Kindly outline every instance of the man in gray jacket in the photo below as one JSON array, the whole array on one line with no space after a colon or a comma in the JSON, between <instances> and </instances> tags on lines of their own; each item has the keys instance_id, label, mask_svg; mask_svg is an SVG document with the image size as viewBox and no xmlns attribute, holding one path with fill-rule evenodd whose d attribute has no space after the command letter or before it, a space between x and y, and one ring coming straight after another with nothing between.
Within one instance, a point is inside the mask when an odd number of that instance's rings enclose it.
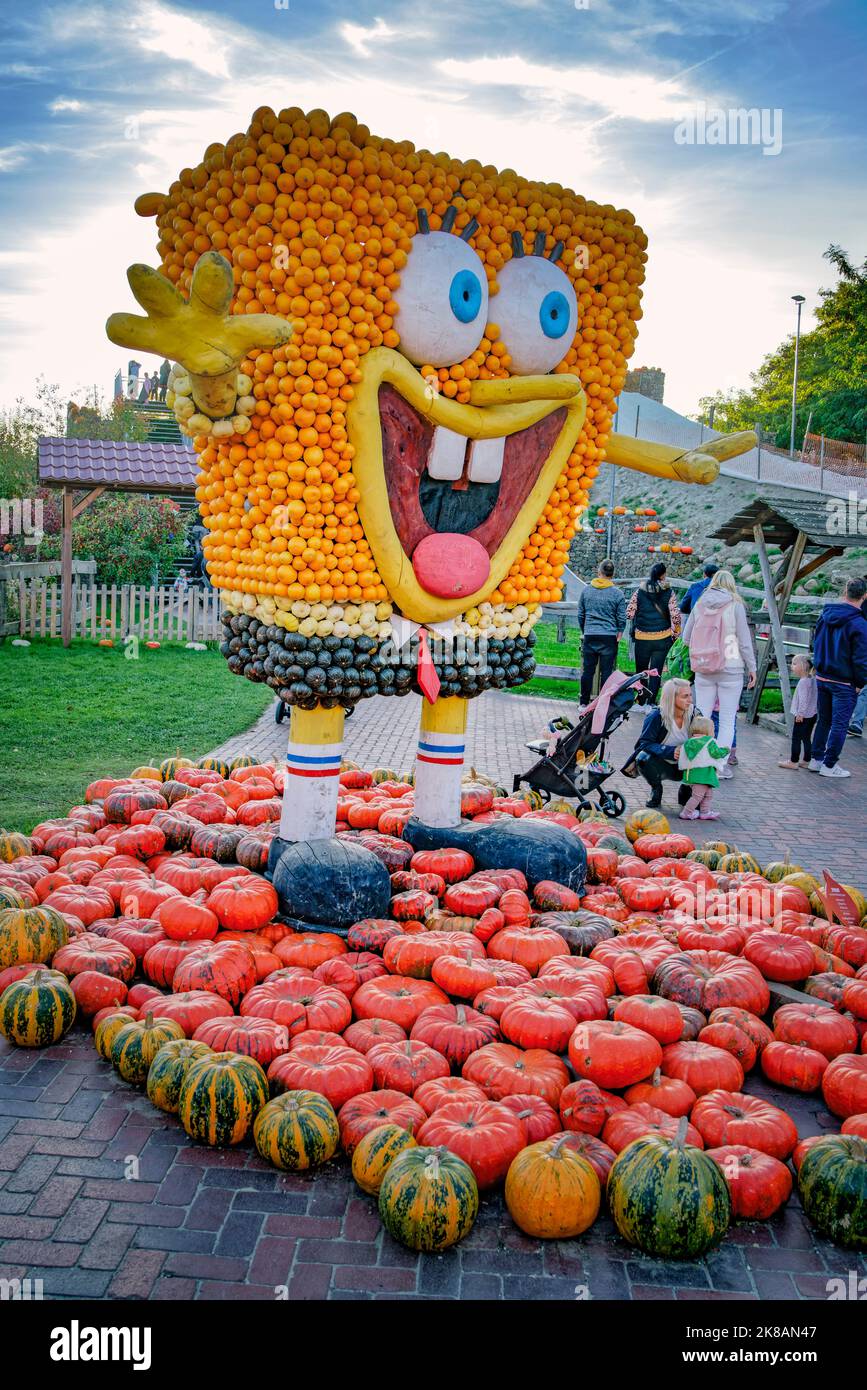
<instances>
[{"instance_id":1,"label":"man in gray jacket","mask_svg":"<svg viewBox=\"0 0 867 1390\"><path fill-rule=\"evenodd\" d=\"M598 576L582 589L578 607L578 622L583 635L583 661L580 686L581 706L586 706L591 700L595 674L598 666L600 673L600 687L608 679L615 667L619 640L626 626L626 599L622 590L613 584L614 564L610 559L605 559L598 566Z\"/></svg>"}]
</instances>

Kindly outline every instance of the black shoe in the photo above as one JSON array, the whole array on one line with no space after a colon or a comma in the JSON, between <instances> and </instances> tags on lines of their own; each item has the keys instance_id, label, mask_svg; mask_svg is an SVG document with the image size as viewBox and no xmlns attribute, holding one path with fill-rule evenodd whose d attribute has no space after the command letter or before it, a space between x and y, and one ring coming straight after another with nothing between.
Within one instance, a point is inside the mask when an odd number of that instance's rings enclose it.
<instances>
[{"instance_id":1,"label":"black shoe","mask_svg":"<svg viewBox=\"0 0 867 1390\"><path fill-rule=\"evenodd\" d=\"M851 724L848 728L847 733L849 737L854 737L858 738L862 737L863 730Z\"/></svg>"},{"instance_id":2,"label":"black shoe","mask_svg":"<svg viewBox=\"0 0 867 1390\"><path fill-rule=\"evenodd\" d=\"M646 803L646 807L652 809L659 809L662 804L662 795L660 791L653 791L650 797Z\"/></svg>"}]
</instances>

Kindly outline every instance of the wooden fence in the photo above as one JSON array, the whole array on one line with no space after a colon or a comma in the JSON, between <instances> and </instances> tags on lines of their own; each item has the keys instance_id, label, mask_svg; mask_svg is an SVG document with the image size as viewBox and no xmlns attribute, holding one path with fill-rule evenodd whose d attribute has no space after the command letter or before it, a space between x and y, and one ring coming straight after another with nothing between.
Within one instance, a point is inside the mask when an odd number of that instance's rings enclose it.
<instances>
[{"instance_id":1,"label":"wooden fence","mask_svg":"<svg viewBox=\"0 0 867 1390\"><path fill-rule=\"evenodd\" d=\"M220 640L222 633L219 591L192 587L185 592L176 592L172 586L100 585L74 583L72 598L72 637L95 640L110 639L121 641L131 634L144 641L195 641ZM61 637L61 592L59 582L21 579L18 585L18 634L23 637Z\"/></svg>"}]
</instances>

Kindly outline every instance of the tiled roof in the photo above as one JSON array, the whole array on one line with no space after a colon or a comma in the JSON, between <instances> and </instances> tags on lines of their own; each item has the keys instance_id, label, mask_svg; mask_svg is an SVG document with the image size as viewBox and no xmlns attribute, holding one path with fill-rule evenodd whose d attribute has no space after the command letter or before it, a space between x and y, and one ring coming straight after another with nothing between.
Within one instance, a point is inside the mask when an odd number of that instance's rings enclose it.
<instances>
[{"instance_id":1,"label":"tiled roof","mask_svg":"<svg viewBox=\"0 0 867 1390\"><path fill-rule=\"evenodd\" d=\"M198 462L194 451L184 445L156 442L137 442L55 437L44 437L39 440L39 479L44 484L68 484L78 487L103 486L141 492L192 492L196 485Z\"/></svg>"},{"instance_id":2,"label":"tiled roof","mask_svg":"<svg viewBox=\"0 0 867 1390\"><path fill-rule=\"evenodd\" d=\"M856 523L857 518L852 516L853 509L844 506L842 499L820 497L757 498L719 526L712 538L723 540L729 545L753 541L755 524L762 524L766 542L786 548L791 545L800 530L806 534L809 547L823 550L835 548L840 551L864 545L864 537ZM841 535L837 528L841 519L847 528Z\"/></svg>"}]
</instances>

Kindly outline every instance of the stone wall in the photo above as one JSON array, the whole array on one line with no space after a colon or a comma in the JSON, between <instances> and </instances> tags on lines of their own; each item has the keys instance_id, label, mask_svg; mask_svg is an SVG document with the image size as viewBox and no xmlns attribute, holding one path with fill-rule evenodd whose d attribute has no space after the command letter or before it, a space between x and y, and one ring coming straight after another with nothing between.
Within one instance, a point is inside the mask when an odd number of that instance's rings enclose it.
<instances>
[{"instance_id":1,"label":"stone wall","mask_svg":"<svg viewBox=\"0 0 867 1390\"><path fill-rule=\"evenodd\" d=\"M695 553L687 556L668 553L648 554L648 546L663 543L690 543L689 537L673 538L663 532L655 533L636 533L633 528L637 524L642 524L642 518L615 516L613 524L612 551L616 572L619 576L636 578L647 575L652 565L658 561L665 562L671 577L689 578L700 570L702 557ZM592 523L604 526L602 532L591 531L579 531L571 542L569 554L569 567L583 579L588 580L596 574L598 565L607 555L607 517Z\"/></svg>"},{"instance_id":2,"label":"stone wall","mask_svg":"<svg viewBox=\"0 0 867 1390\"><path fill-rule=\"evenodd\" d=\"M665 378L663 369L651 367L640 367L635 369L627 371L624 389L630 392L636 392L661 404L663 403Z\"/></svg>"}]
</instances>

